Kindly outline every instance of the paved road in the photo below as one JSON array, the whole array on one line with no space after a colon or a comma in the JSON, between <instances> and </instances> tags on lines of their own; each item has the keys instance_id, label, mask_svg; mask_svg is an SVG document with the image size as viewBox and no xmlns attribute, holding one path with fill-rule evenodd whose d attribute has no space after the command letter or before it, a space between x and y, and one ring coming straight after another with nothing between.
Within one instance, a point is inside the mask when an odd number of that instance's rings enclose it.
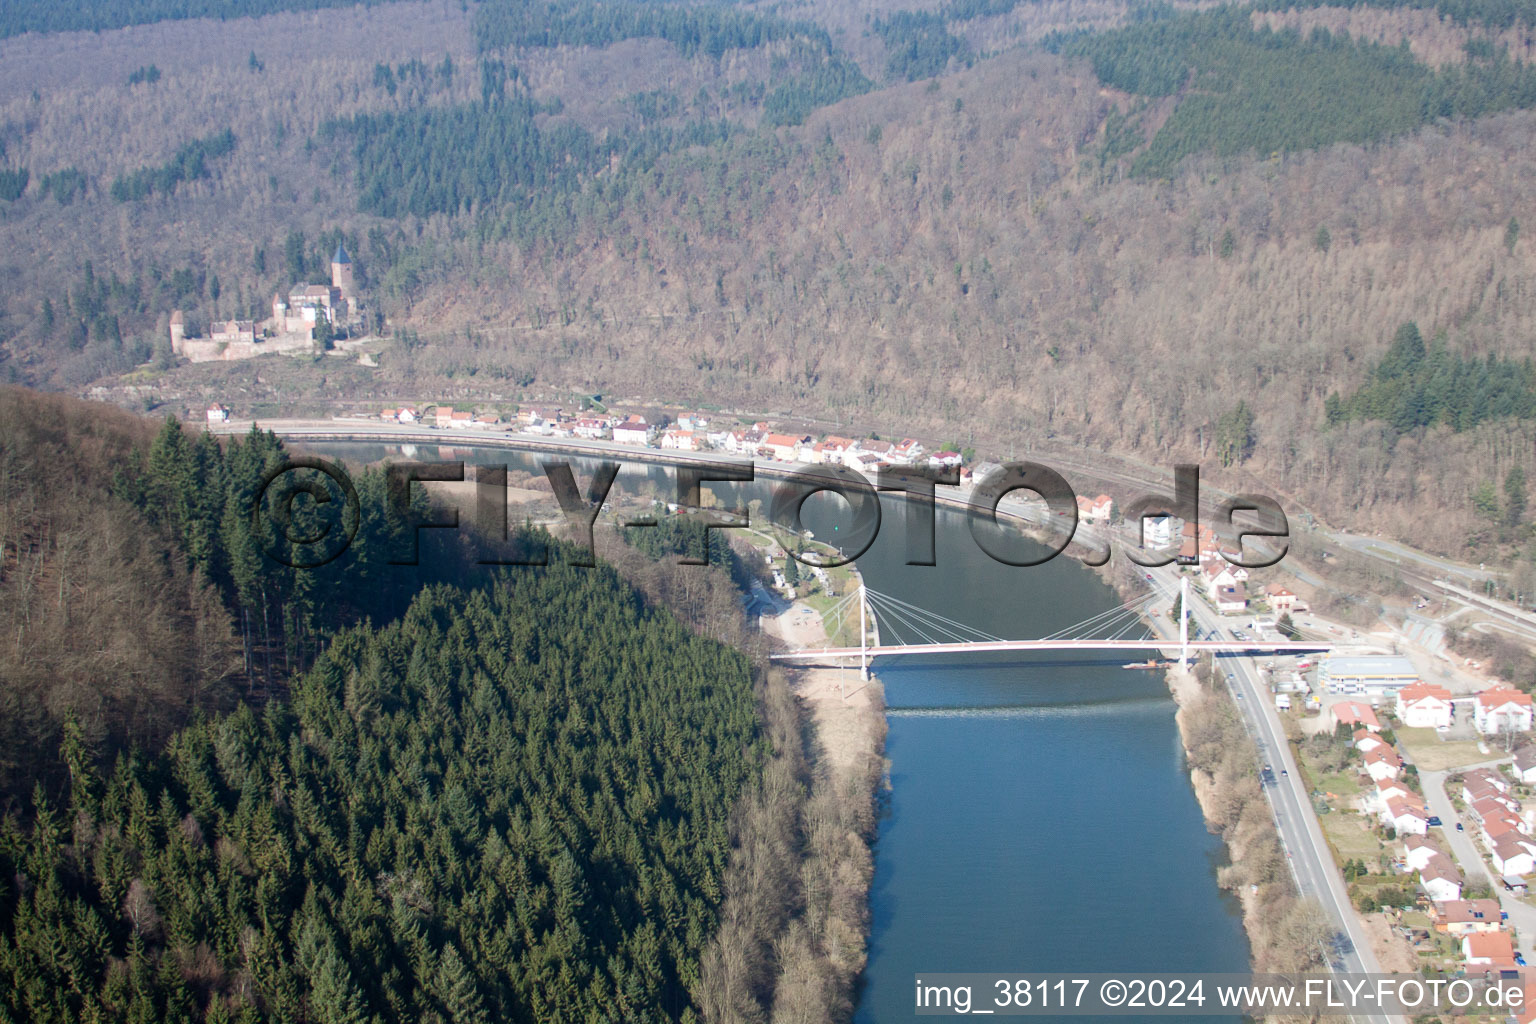
<instances>
[{"instance_id":1,"label":"paved road","mask_svg":"<svg viewBox=\"0 0 1536 1024\"><path fill-rule=\"evenodd\" d=\"M1453 804L1445 789L1445 780L1453 772L1420 770L1420 778L1430 813L1440 818L1444 824L1441 831L1462 869L1464 878L1469 881L1484 879L1488 881L1514 929L1517 948L1527 955L1527 961L1536 961L1536 908L1504 890L1501 882L1478 848L1469 822L1467 831L1459 832L1454 829L1458 818ZM1509 760L1505 757L1456 770L1464 771L1471 767L1491 767Z\"/></svg>"},{"instance_id":2,"label":"paved road","mask_svg":"<svg viewBox=\"0 0 1536 1024\"><path fill-rule=\"evenodd\" d=\"M1305 896L1313 896L1332 918L1341 937L1332 967L1343 972L1384 973L1349 899L1342 876L1334 864L1285 736L1281 721L1252 657L1225 657L1217 660L1217 670L1233 677L1229 682L1244 720L1259 749L1260 759L1276 769L1275 784L1264 787L1273 808L1283 849L1289 858L1299 890ZM1221 627L1219 618L1193 595L1190 601L1191 622L1208 632ZM1169 567L1153 571L1155 588L1168 601L1178 592L1177 573ZM1380 1013L1359 1018L1383 1023L1397 1019Z\"/></svg>"}]
</instances>

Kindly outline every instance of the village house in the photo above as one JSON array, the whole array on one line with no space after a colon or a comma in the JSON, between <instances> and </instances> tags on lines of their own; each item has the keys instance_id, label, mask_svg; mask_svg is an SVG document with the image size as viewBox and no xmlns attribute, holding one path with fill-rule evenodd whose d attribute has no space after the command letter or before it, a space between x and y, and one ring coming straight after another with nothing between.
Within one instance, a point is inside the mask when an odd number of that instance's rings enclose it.
<instances>
[{"instance_id":1,"label":"village house","mask_svg":"<svg viewBox=\"0 0 1536 1024\"><path fill-rule=\"evenodd\" d=\"M1384 741L1367 729L1362 727L1355 730L1352 736L1352 745L1362 754L1379 747L1385 746Z\"/></svg>"},{"instance_id":2,"label":"village house","mask_svg":"<svg viewBox=\"0 0 1536 1024\"><path fill-rule=\"evenodd\" d=\"M1405 854L1404 863L1408 870L1415 872L1422 870L1434 856L1444 856L1425 836L1411 835L1404 837Z\"/></svg>"},{"instance_id":3,"label":"village house","mask_svg":"<svg viewBox=\"0 0 1536 1024\"><path fill-rule=\"evenodd\" d=\"M221 404L215 403L207 407L206 414L207 422L211 424L228 422L230 415L229 410Z\"/></svg>"},{"instance_id":4,"label":"village house","mask_svg":"<svg viewBox=\"0 0 1536 1024\"><path fill-rule=\"evenodd\" d=\"M1521 781L1528 784L1536 783L1536 746L1528 744L1514 751L1513 769L1517 778Z\"/></svg>"},{"instance_id":5,"label":"village house","mask_svg":"<svg viewBox=\"0 0 1536 1024\"><path fill-rule=\"evenodd\" d=\"M1405 726L1412 728L1444 728L1450 726L1453 716L1452 695L1448 689L1421 681L1405 687L1397 692L1397 714Z\"/></svg>"},{"instance_id":6,"label":"village house","mask_svg":"<svg viewBox=\"0 0 1536 1024\"><path fill-rule=\"evenodd\" d=\"M1503 931L1472 933L1464 936L1462 940L1463 962L1469 965L1486 965L1496 967L1515 967L1514 950L1511 937Z\"/></svg>"},{"instance_id":7,"label":"village house","mask_svg":"<svg viewBox=\"0 0 1536 1024\"><path fill-rule=\"evenodd\" d=\"M890 462L895 465L912 466L923 457L925 447L915 440L910 438L902 440L894 445L889 458Z\"/></svg>"},{"instance_id":8,"label":"village house","mask_svg":"<svg viewBox=\"0 0 1536 1024\"><path fill-rule=\"evenodd\" d=\"M1220 588L1237 586L1246 583L1249 573L1245 568L1231 564L1218 554L1212 553L1202 557L1201 572L1209 592L1214 597Z\"/></svg>"},{"instance_id":9,"label":"village house","mask_svg":"<svg viewBox=\"0 0 1536 1024\"><path fill-rule=\"evenodd\" d=\"M653 435L653 429L643 417L633 414L612 426L612 438L615 442L637 445L648 445Z\"/></svg>"},{"instance_id":10,"label":"village house","mask_svg":"<svg viewBox=\"0 0 1536 1024\"><path fill-rule=\"evenodd\" d=\"M1240 614L1247 609L1247 601L1246 590L1243 584L1219 587L1213 595L1213 599L1218 613L1225 615L1233 615Z\"/></svg>"},{"instance_id":11,"label":"village house","mask_svg":"<svg viewBox=\"0 0 1536 1024\"><path fill-rule=\"evenodd\" d=\"M1433 922L1436 930L1458 937L1473 934L1501 931L1504 925L1503 913L1497 900L1491 899L1453 900L1434 904Z\"/></svg>"},{"instance_id":12,"label":"village house","mask_svg":"<svg viewBox=\"0 0 1536 1024\"><path fill-rule=\"evenodd\" d=\"M873 439L865 439L858 442L855 449L858 454L874 454L880 463L891 464L894 446L891 442Z\"/></svg>"},{"instance_id":13,"label":"village house","mask_svg":"<svg viewBox=\"0 0 1536 1024\"><path fill-rule=\"evenodd\" d=\"M1420 885L1433 903L1461 899L1462 878L1454 863L1442 853L1435 852L1419 872Z\"/></svg>"},{"instance_id":14,"label":"village house","mask_svg":"<svg viewBox=\"0 0 1536 1024\"><path fill-rule=\"evenodd\" d=\"M675 427L665 430L662 434L660 440L660 447L667 450L696 451L700 450L702 446L699 434L692 430L683 429L679 427Z\"/></svg>"},{"instance_id":15,"label":"village house","mask_svg":"<svg viewBox=\"0 0 1536 1024\"><path fill-rule=\"evenodd\" d=\"M1398 835L1427 835L1429 814L1425 808L1405 798L1388 798L1386 810L1381 815L1382 824L1392 826Z\"/></svg>"},{"instance_id":16,"label":"village house","mask_svg":"<svg viewBox=\"0 0 1536 1024\"><path fill-rule=\"evenodd\" d=\"M877 454L866 452L853 452L845 455L845 467L869 477L875 476L884 463Z\"/></svg>"},{"instance_id":17,"label":"village house","mask_svg":"<svg viewBox=\"0 0 1536 1024\"><path fill-rule=\"evenodd\" d=\"M1108 495L1100 494L1095 499L1080 495L1076 497L1076 502L1079 518L1088 523L1097 523L1108 522L1114 504ZM1166 546L1166 542L1161 545L1151 542L1152 524L1155 520L1165 522L1167 517L1160 517L1160 520L1147 519L1147 546L1152 547Z\"/></svg>"},{"instance_id":18,"label":"village house","mask_svg":"<svg viewBox=\"0 0 1536 1024\"><path fill-rule=\"evenodd\" d=\"M1487 735L1532 731L1532 699L1530 695L1517 690L1501 686L1491 688L1478 694L1474 707L1474 724L1479 733Z\"/></svg>"},{"instance_id":19,"label":"village house","mask_svg":"<svg viewBox=\"0 0 1536 1024\"><path fill-rule=\"evenodd\" d=\"M797 461L800 447L810 444L812 439L803 435L790 435L778 433L770 433L763 437L760 448L772 458L782 461Z\"/></svg>"},{"instance_id":20,"label":"village house","mask_svg":"<svg viewBox=\"0 0 1536 1024\"><path fill-rule=\"evenodd\" d=\"M1307 610L1307 604L1294 593L1283 586L1278 584L1268 584L1264 590L1265 599L1276 616L1291 615L1297 612Z\"/></svg>"},{"instance_id":21,"label":"village house","mask_svg":"<svg viewBox=\"0 0 1536 1024\"><path fill-rule=\"evenodd\" d=\"M1364 728L1372 732L1380 733L1382 726L1372 707L1357 701L1340 701L1330 707L1329 714L1334 725L1344 724L1353 728Z\"/></svg>"},{"instance_id":22,"label":"village house","mask_svg":"<svg viewBox=\"0 0 1536 1024\"><path fill-rule=\"evenodd\" d=\"M1536 870L1536 842L1531 839L1516 832L1511 831L1501 835L1493 841L1489 848L1490 861L1500 874L1525 876Z\"/></svg>"},{"instance_id":23,"label":"village house","mask_svg":"<svg viewBox=\"0 0 1536 1024\"><path fill-rule=\"evenodd\" d=\"M1494 769L1486 767L1482 767L1469 770L1462 775L1462 779L1464 788L1481 786L1486 787L1499 794L1508 794L1511 788L1510 780L1500 772Z\"/></svg>"},{"instance_id":24,"label":"village house","mask_svg":"<svg viewBox=\"0 0 1536 1024\"><path fill-rule=\"evenodd\" d=\"M1175 517L1164 515L1144 517L1141 521L1143 547L1152 550L1160 550L1168 548L1174 543L1175 537L1183 521ZM1107 499L1107 495L1101 495L1089 502L1090 506L1099 505ZM1110 511L1106 508L1104 514L1107 519ZM1192 547L1191 554L1195 554Z\"/></svg>"},{"instance_id":25,"label":"village house","mask_svg":"<svg viewBox=\"0 0 1536 1024\"><path fill-rule=\"evenodd\" d=\"M960 469L963 463L963 457L962 453L947 450L935 453L929 456L928 461L931 466L939 470Z\"/></svg>"},{"instance_id":26,"label":"village house","mask_svg":"<svg viewBox=\"0 0 1536 1024\"><path fill-rule=\"evenodd\" d=\"M609 420L600 418L587 417L577 419L573 427L573 435L579 438L594 440L599 439L606 439L611 437Z\"/></svg>"}]
</instances>

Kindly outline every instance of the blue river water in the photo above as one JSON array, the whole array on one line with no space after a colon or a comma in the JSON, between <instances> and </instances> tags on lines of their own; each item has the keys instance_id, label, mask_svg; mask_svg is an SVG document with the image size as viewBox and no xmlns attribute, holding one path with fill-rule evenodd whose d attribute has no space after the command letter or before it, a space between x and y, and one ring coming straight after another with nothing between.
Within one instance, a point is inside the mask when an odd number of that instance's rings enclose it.
<instances>
[{"instance_id":1,"label":"blue river water","mask_svg":"<svg viewBox=\"0 0 1536 1024\"><path fill-rule=\"evenodd\" d=\"M883 660L875 668L889 707L889 782L875 850L870 956L857 998L856 1024L894 1024L915 1019L914 980L921 972L1246 972L1250 953L1236 901L1215 883L1225 847L1207 831L1192 790L1162 672L1123 669L1124 655L993 655ZM938 511L934 566L906 566L904 508L888 500L878 538L857 563L868 587L997 635L1013 638L1043 637L1120 604L1117 594L1090 571L1064 557L1030 568L996 563L977 546L961 513ZM820 496L805 504L805 523L822 539L837 540L841 502ZM515 452L458 449L444 455L539 472L535 459ZM629 466L619 484L666 493L671 479L660 469ZM326 452L361 462L400 454L378 445L325 445ZM901 624L882 621L882 641L901 636Z\"/></svg>"}]
</instances>

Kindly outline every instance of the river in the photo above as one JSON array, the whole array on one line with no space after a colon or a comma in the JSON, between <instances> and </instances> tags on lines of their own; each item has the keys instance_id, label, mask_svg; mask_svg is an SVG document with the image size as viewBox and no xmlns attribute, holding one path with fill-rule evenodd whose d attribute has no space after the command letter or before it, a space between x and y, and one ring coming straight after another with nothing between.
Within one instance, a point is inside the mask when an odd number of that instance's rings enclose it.
<instances>
[{"instance_id":1,"label":"river","mask_svg":"<svg viewBox=\"0 0 1536 1024\"><path fill-rule=\"evenodd\" d=\"M869 962L859 995L855 1024L889 1024L913 1019L913 981L920 972L1247 971L1250 953L1236 901L1215 884L1225 847L1205 828L1187 773L1170 697L1160 672L1123 670L1124 655L1005 655L888 659L876 665L889 708L890 787L877 838ZM1064 556L1036 567L1012 567L994 561L977 546L961 513L938 511L935 567L906 566L902 507L889 501L877 541L857 562L868 587L1009 639L1046 636L1121 603L1096 575ZM836 500L817 498L806 504L805 522L821 539L835 536ZM514 452L479 450L466 458L538 472L535 458ZM619 482L671 486L663 469L630 465ZM370 462L385 455L382 445L324 445L323 451ZM882 623L883 642L901 635L899 623ZM439 454L424 445L420 458Z\"/></svg>"}]
</instances>

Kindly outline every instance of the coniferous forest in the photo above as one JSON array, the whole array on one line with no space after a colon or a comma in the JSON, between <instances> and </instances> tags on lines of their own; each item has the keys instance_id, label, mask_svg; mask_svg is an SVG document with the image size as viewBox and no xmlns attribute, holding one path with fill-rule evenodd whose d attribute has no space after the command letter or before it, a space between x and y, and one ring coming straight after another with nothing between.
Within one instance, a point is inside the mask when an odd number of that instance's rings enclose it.
<instances>
[{"instance_id":1,"label":"coniferous forest","mask_svg":"<svg viewBox=\"0 0 1536 1024\"><path fill-rule=\"evenodd\" d=\"M733 857L733 811L757 782L774 749L759 718L760 682L748 656L676 616L609 566L579 568L563 541L523 530L497 550L525 557L542 548L547 566L488 567L483 542L469 537L421 547L418 567L389 564L412 546L407 516L428 515L423 499L391 506L381 471L357 473L356 537L343 558L306 570L316 508L299 500L288 531L244 514L267 473L290 453L261 432L223 443L168 422L155 433L12 390L5 393L3 454L29 449L102 484L98 500L141 533L117 570L137 579L140 560L167 567L200 598L198 626L225 654L178 667L186 686L164 695L154 729L136 719L151 713L127 699L139 681L97 678L87 690L59 678L67 663L32 658L30 691L9 663L0 693L7 706L49 709L43 719L6 722L8 748L34 747L37 756L6 761L0 875L0 1021L693 1021ZM33 558L0 576L0 593L14 610L31 578L62 578L60 605L90 623L91 598L67 580L80 491L51 501L13 460L3 462L5 511ZM685 553L732 565L729 547L679 520L634 538L627 564ZM34 634L61 648L90 642L41 611L19 618L18 648ZM137 596L139 621L152 624L169 592L152 579ZM658 574L633 563L625 572L654 584ZM21 437L19 424L54 423Z\"/></svg>"}]
</instances>

